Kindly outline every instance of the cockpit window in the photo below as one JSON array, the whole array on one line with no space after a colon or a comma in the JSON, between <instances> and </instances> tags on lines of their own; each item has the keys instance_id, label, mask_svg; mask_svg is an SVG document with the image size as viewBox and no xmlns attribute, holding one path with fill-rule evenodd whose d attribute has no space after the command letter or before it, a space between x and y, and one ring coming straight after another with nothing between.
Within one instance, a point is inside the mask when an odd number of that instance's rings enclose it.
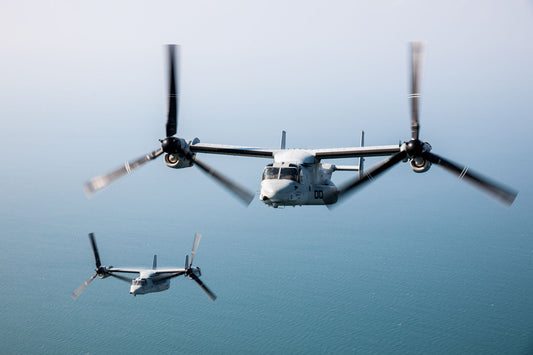
<instances>
[{"instance_id":1,"label":"cockpit window","mask_svg":"<svg viewBox=\"0 0 533 355\"><path fill-rule=\"evenodd\" d=\"M280 169L277 167L271 167L267 166L264 170L262 180L269 179L278 179L279 171Z\"/></svg>"},{"instance_id":2,"label":"cockpit window","mask_svg":"<svg viewBox=\"0 0 533 355\"><path fill-rule=\"evenodd\" d=\"M263 172L262 180L269 179L282 179L295 181L299 182L299 169L295 167L282 168L276 167L266 166Z\"/></svg>"},{"instance_id":3,"label":"cockpit window","mask_svg":"<svg viewBox=\"0 0 533 355\"><path fill-rule=\"evenodd\" d=\"M296 168L291 168L281 168L280 177L280 179L285 179L289 180L298 181L298 169Z\"/></svg>"}]
</instances>

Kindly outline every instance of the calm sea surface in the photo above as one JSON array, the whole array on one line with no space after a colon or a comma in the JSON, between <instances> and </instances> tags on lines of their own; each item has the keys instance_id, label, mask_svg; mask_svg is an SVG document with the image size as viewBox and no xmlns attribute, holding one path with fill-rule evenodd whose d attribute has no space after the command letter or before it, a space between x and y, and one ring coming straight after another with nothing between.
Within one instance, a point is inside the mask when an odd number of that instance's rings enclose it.
<instances>
[{"instance_id":1,"label":"calm sea surface","mask_svg":"<svg viewBox=\"0 0 533 355\"><path fill-rule=\"evenodd\" d=\"M472 202L456 209L441 203L428 208L423 203L405 210L409 200L386 204L369 199L366 205L348 203L332 211L323 208L269 209L256 202L248 209L232 203L228 208L210 206L190 212L177 203L174 213L158 213L174 203L151 209L141 205L137 209L100 202L85 202L57 205L53 203L25 211L17 210L2 214L2 237L1 264L4 277L1 295L1 353L77 354L134 353L284 353L288 354L331 353L366 354L412 353L473 354L527 354L533 352L533 236L525 208L506 209L481 196L479 200L489 206L476 211L477 195ZM195 283L182 277L172 280L169 291L132 298L127 284L115 279L95 280L75 302L69 295L93 273L94 263L86 233L95 231L103 263L109 265L150 267L153 253L159 254L159 266L181 266L192 245L194 231L204 234L195 260L203 272L203 280L219 297L212 303ZM414 218L412 213L424 215L424 219Z\"/></svg>"}]
</instances>

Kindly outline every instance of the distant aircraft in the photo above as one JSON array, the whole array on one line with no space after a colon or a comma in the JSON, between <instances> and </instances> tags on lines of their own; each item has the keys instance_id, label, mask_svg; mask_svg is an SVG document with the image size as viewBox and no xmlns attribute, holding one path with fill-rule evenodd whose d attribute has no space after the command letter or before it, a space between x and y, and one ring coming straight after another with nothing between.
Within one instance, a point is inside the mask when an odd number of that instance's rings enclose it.
<instances>
[{"instance_id":1,"label":"distant aircraft","mask_svg":"<svg viewBox=\"0 0 533 355\"><path fill-rule=\"evenodd\" d=\"M190 141L174 136L177 132L178 96L176 76L176 45L169 45L169 103L166 127L166 138L161 140L161 148L128 163L107 175L95 177L83 187L88 195L95 193L113 181L147 162L156 158L165 153L164 161L167 166L177 169L188 168L195 165L231 191L244 203L249 204L254 197L253 193L218 172L197 158L198 153L233 155L274 159L263 170L260 199L264 203L275 208L279 206L328 205L334 204L400 162L409 162L413 171L419 173L428 171L432 164L438 165L461 178L466 179L487 193L501 200L504 204L511 205L517 195L516 191L495 182L463 166L432 153L430 144L419 139L419 73L423 47L420 42L413 42L411 46L411 88L409 97L411 104L411 140L397 145L373 146L364 146L364 134L361 135L361 147L352 147L325 149L286 149L286 137L283 131L280 149L272 149L203 143L197 138ZM359 171L358 175L339 188L330 180L334 171ZM358 166L341 166L320 162L324 159L359 158ZM363 166L364 157L390 156L385 160L364 173Z\"/></svg>"},{"instance_id":2,"label":"distant aircraft","mask_svg":"<svg viewBox=\"0 0 533 355\"><path fill-rule=\"evenodd\" d=\"M96 268L95 273L81 286L73 292L72 297L77 298L87 285L96 277L102 279L111 276L122 280L131 283L130 294L136 295L163 291L169 289L170 285L170 279L179 276L184 275L195 281L206 293L214 302L216 298L215 294L200 280L201 272L200 268L192 266L193 260L201 235L196 233L190 259L188 254L185 259L185 268L167 268L163 269L157 268L157 255L154 255L152 269L121 268L102 266L93 233L90 233L89 236L95 259ZM136 278L130 278L119 274L121 273L136 273L140 275Z\"/></svg>"}]
</instances>

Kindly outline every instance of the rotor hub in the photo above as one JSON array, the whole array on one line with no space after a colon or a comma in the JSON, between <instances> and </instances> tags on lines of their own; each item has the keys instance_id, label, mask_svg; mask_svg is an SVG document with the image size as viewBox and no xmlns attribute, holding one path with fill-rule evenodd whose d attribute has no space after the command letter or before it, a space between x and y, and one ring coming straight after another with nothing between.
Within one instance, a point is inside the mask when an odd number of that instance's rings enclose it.
<instances>
[{"instance_id":1,"label":"rotor hub","mask_svg":"<svg viewBox=\"0 0 533 355\"><path fill-rule=\"evenodd\" d=\"M407 153L410 158L416 157L420 157L423 153L428 152L431 150L431 146L429 143L420 141L419 139L414 139L410 141L405 143L405 148Z\"/></svg>"},{"instance_id":2,"label":"rotor hub","mask_svg":"<svg viewBox=\"0 0 533 355\"><path fill-rule=\"evenodd\" d=\"M409 156L413 157L414 156L419 156L422 152L422 143L419 139L414 139L406 143L406 150Z\"/></svg>"},{"instance_id":3,"label":"rotor hub","mask_svg":"<svg viewBox=\"0 0 533 355\"><path fill-rule=\"evenodd\" d=\"M167 153L175 153L179 151L181 147L180 140L174 137L168 137L161 141L161 146L164 152Z\"/></svg>"},{"instance_id":4,"label":"rotor hub","mask_svg":"<svg viewBox=\"0 0 533 355\"><path fill-rule=\"evenodd\" d=\"M175 137L169 137L167 138L166 138L161 141L161 147L165 153L177 153L178 143Z\"/></svg>"}]
</instances>

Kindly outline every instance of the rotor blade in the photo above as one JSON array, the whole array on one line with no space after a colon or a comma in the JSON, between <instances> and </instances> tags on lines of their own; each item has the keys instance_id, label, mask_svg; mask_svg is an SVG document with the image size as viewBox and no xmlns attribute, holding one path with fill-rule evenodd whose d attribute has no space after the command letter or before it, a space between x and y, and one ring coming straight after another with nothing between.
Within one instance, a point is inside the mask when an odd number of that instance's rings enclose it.
<instances>
[{"instance_id":1,"label":"rotor blade","mask_svg":"<svg viewBox=\"0 0 533 355\"><path fill-rule=\"evenodd\" d=\"M168 116L166 126L166 136L170 137L176 134L177 130L177 119L179 99L177 76L178 72L179 73L179 46L173 45L167 45L168 49L169 81L169 91L168 112ZM177 58L178 64L176 64L176 58Z\"/></svg>"},{"instance_id":2,"label":"rotor blade","mask_svg":"<svg viewBox=\"0 0 533 355\"><path fill-rule=\"evenodd\" d=\"M192 159L199 168L219 182L234 193L243 202L248 206L254 198L254 194L245 188L240 186L236 183L232 181L204 163L198 160L195 155L190 155L190 159Z\"/></svg>"},{"instance_id":3,"label":"rotor blade","mask_svg":"<svg viewBox=\"0 0 533 355\"><path fill-rule=\"evenodd\" d=\"M89 236L95 259L96 269L99 269L101 265L101 263L97 247L93 233L89 233Z\"/></svg>"},{"instance_id":4,"label":"rotor blade","mask_svg":"<svg viewBox=\"0 0 533 355\"><path fill-rule=\"evenodd\" d=\"M345 184L339 188L338 197L340 199L346 196L346 194L353 192L357 188L358 188L368 181L372 181L376 177L404 159L407 154L405 151L401 151L390 157L368 171L365 172L361 178L357 178Z\"/></svg>"},{"instance_id":5,"label":"rotor blade","mask_svg":"<svg viewBox=\"0 0 533 355\"><path fill-rule=\"evenodd\" d=\"M419 137L419 109L420 89L419 85L420 77L420 69L422 57L423 49L423 42L411 42L411 91L409 97L411 104L411 123L412 139L416 141Z\"/></svg>"},{"instance_id":6,"label":"rotor blade","mask_svg":"<svg viewBox=\"0 0 533 355\"><path fill-rule=\"evenodd\" d=\"M192 268L191 267L193 263L193 259L195 255L197 247L198 247L199 242L201 238L201 234L197 233L196 232L192 251L191 254L190 263L188 266L188 268Z\"/></svg>"},{"instance_id":7,"label":"rotor blade","mask_svg":"<svg viewBox=\"0 0 533 355\"><path fill-rule=\"evenodd\" d=\"M185 269L188 269L190 264L189 263L189 256L187 253L185 260Z\"/></svg>"},{"instance_id":8,"label":"rotor blade","mask_svg":"<svg viewBox=\"0 0 533 355\"><path fill-rule=\"evenodd\" d=\"M133 170L137 168L145 163L158 157L163 153L163 149L159 149L144 156L130 162L126 162L124 166L108 174L103 176L99 176L92 179L84 185L84 190L87 196L91 197L90 196L95 193L99 191L110 184L110 183L126 174L129 174Z\"/></svg>"},{"instance_id":9,"label":"rotor blade","mask_svg":"<svg viewBox=\"0 0 533 355\"><path fill-rule=\"evenodd\" d=\"M423 157L433 163L438 165L455 174L461 179L465 178L469 181L489 194L495 197L508 206L512 204L519 192L492 181L478 173L474 172L467 167L459 165L430 152L425 153L423 153Z\"/></svg>"},{"instance_id":10,"label":"rotor blade","mask_svg":"<svg viewBox=\"0 0 533 355\"><path fill-rule=\"evenodd\" d=\"M97 275L97 273L93 274L88 280L72 293L72 297L75 299L78 297L85 288Z\"/></svg>"},{"instance_id":11,"label":"rotor blade","mask_svg":"<svg viewBox=\"0 0 533 355\"><path fill-rule=\"evenodd\" d=\"M198 284L204 291L209 297L212 301L215 301L216 297L216 295L199 279L195 274L191 272L189 276L195 281L198 283Z\"/></svg>"},{"instance_id":12,"label":"rotor blade","mask_svg":"<svg viewBox=\"0 0 533 355\"><path fill-rule=\"evenodd\" d=\"M129 283L131 283L133 279L128 277L126 277L122 275L116 274L108 271L107 274L114 277Z\"/></svg>"}]
</instances>

